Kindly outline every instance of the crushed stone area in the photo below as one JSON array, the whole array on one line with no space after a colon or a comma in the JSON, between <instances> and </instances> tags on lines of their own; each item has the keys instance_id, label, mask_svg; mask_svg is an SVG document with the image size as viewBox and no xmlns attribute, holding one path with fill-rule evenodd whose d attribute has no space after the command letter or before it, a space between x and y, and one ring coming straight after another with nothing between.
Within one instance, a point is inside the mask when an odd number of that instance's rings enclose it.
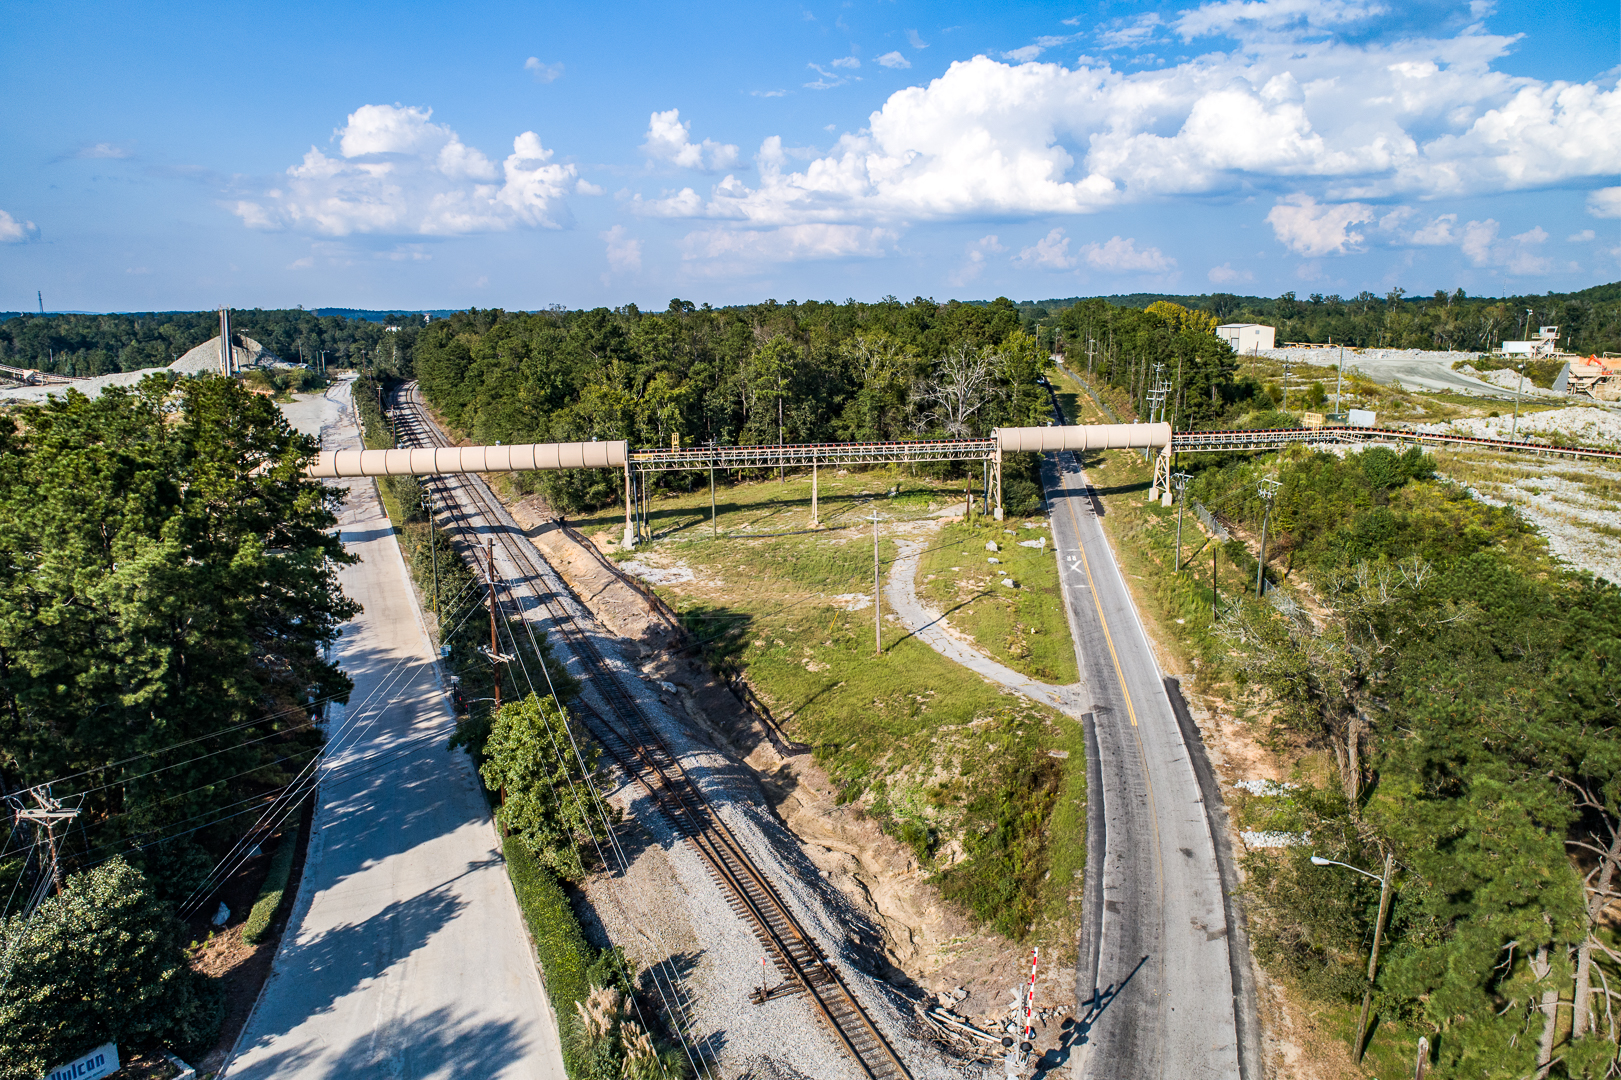
<instances>
[{"instance_id":1,"label":"crushed stone area","mask_svg":"<svg viewBox=\"0 0 1621 1080\"><path fill-rule=\"evenodd\" d=\"M219 339L217 335L212 339L194 348L169 365L108 374L76 380L70 384L51 384L36 386L22 386L0 389L0 403L44 402L50 396L64 397L70 388L94 399L106 388L116 386L133 387L152 374L169 373L183 376L209 372L218 372L222 366ZM254 340L243 335L237 335L245 344L232 348L239 369L254 366L285 368L294 366L281 360Z\"/></svg>"},{"instance_id":2,"label":"crushed stone area","mask_svg":"<svg viewBox=\"0 0 1621 1080\"><path fill-rule=\"evenodd\" d=\"M1530 397L1565 398L1565 394L1536 386L1527 378L1523 378L1519 372L1505 368L1486 371L1477 371L1473 366L1466 364L1458 369L1461 373L1477 378L1508 391Z\"/></svg>"},{"instance_id":3,"label":"crushed stone area","mask_svg":"<svg viewBox=\"0 0 1621 1080\"><path fill-rule=\"evenodd\" d=\"M1621 449L1621 412L1597 406L1577 406L1521 414L1516 422L1512 414L1493 417L1481 417L1455 420L1445 424L1421 425L1421 430L1436 433L1451 433L1494 438L1509 438L1512 430L1519 435L1553 436L1555 441L1573 439L1607 448Z\"/></svg>"},{"instance_id":4,"label":"crushed stone area","mask_svg":"<svg viewBox=\"0 0 1621 1080\"><path fill-rule=\"evenodd\" d=\"M1474 497L1494 506L1512 506L1546 536L1550 550L1569 566L1621 584L1621 500L1601 497L1570 476L1586 472L1615 484L1621 480L1621 471L1583 470L1566 462L1538 467L1532 465L1522 470L1530 473L1510 482L1475 481L1464 485Z\"/></svg>"},{"instance_id":5,"label":"crushed stone area","mask_svg":"<svg viewBox=\"0 0 1621 1080\"><path fill-rule=\"evenodd\" d=\"M1476 352L1376 349L1284 347L1260 351L1258 355L1271 360L1325 366L1343 363L1346 371L1357 371L1378 382L1388 384L1399 383L1404 389L1431 392L1461 393L1475 396L1502 397L1503 391L1494 385L1452 369L1451 365L1457 361L1474 362L1483 354Z\"/></svg>"},{"instance_id":6,"label":"crushed stone area","mask_svg":"<svg viewBox=\"0 0 1621 1080\"><path fill-rule=\"evenodd\" d=\"M795 881L794 893L849 958L840 971L861 973L880 998L856 990L871 1010L878 999L924 1049L922 1060L935 1060L951 1074L980 1067L941 1053L917 1018L919 1007L938 1005L984 1027L1006 1023L1005 1000L1029 956L1020 946L982 932L942 899L909 848L883 833L876 822L837 802L837 792L804 746L793 743L766 718L755 716L698 658L671 647L670 626L649 603L591 552L551 524L551 513L533 497L509 508L536 545L614 634L627 661L640 677L645 699L660 701L666 737L695 778L722 791L729 826L746 830ZM759 982L761 950L746 927L723 904L692 891L683 912L654 914L665 902L670 875L659 863L697 855L659 843L627 875L631 898L651 889L651 899L598 900L598 889L612 883L593 881L587 887L609 937L636 956L642 929L659 919L674 949L683 931L666 923L676 918L696 942L724 929L705 920L719 919L743 934L734 972L716 984L737 1008L770 1014L775 1010L808 1010L808 1004L790 997L758 1007L746 1003L746 993ZM784 1063L778 1046L763 1032L757 1055L725 1029L728 1049L723 1060L746 1076L826 1076L794 1057L795 1072L771 1072ZM1073 969L1043 969L1036 996L1057 1038L1060 1012L1073 1008ZM641 552L631 561L668 569L674 560ZM622 789L614 795L629 812L644 793ZM651 836L668 827L661 819L637 819ZM743 1015L739 1039L754 1021ZM928 521L905 529L935 527Z\"/></svg>"}]
</instances>

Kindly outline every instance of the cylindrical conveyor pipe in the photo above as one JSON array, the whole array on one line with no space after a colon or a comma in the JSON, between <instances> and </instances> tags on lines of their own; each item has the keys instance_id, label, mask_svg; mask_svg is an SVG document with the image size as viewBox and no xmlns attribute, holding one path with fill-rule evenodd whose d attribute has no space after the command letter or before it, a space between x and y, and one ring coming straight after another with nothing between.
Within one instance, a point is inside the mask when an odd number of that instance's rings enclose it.
<instances>
[{"instance_id":1,"label":"cylindrical conveyor pipe","mask_svg":"<svg viewBox=\"0 0 1621 1080\"><path fill-rule=\"evenodd\" d=\"M305 473L312 478L500 472L584 468L623 468L628 460L628 442L610 441L455 447L421 449L321 451Z\"/></svg>"},{"instance_id":2,"label":"cylindrical conveyor pipe","mask_svg":"<svg viewBox=\"0 0 1621 1080\"><path fill-rule=\"evenodd\" d=\"M1081 425L1008 428L1000 428L995 433L1001 452L1036 452L1062 450L1164 448L1170 445L1173 430L1169 423L1144 424Z\"/></svg>"}]
</instances>

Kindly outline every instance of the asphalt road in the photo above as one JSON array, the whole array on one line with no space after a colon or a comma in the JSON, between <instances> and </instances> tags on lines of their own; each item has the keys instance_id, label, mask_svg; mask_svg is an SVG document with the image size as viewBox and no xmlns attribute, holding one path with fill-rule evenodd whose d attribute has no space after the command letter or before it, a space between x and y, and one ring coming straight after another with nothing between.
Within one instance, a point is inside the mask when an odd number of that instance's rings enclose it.
<instances>
[{"instance_id":1,"label":"asphalt road","mask_svg":"<svg viewBox=\"0 0 1621 1080\"><path fill-rule=\"evenodd\" d=\"M340 523L345 544L362 561L339 572L345 592L365 606L365 613L345 626L337 657L356 684L350 706L328 716L331 756L317 796L318 806L300 893L269 978L224 1073L235 1079L382 1076L412 1080L469 1076L564 1080L560 1044L478 781L464 753L445 751L451 724L399 551L370 480L355 481ZM288 407L290 418L305 431L321 430L328 449L359 443L332 398ZM347 386L331 392L346 401Z\"/></svg>"},{"instance_id":2,"label":"asphalt road","mask_svg":"<svg viewBox=\"0 0 1621 1080\"><path fill-rule=\"evenodd\" d=\"M1072 1066L1077 1077L1239 1080L1239 1028L1226 912L1212 831L1190 753L1162 682L1162 676L1100 522L1083 472L1071 454L1063 453L1047 469L1047 490L1068 615L1082 674L1081 695L1092 718L1097 768L1091 772L1088 885L1077 974L1077 995L1084 1029Z\"/></svg>"}]
</instances>

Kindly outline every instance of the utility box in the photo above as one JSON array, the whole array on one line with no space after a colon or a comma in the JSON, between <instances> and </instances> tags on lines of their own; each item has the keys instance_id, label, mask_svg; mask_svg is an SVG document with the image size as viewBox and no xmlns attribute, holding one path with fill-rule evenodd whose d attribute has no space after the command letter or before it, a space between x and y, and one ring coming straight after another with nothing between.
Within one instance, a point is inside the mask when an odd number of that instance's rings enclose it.
<instances>
[{"instance_id":1,"label":"utility box","mask_svg":"<svg viewBox=\"0 0 1621 1080\"><path fill-rule=\"evenodd\" d=\"M1377 426L1376 415L1373 411L1353 409L1347 412L1347 422L1348 426L1373 428Z\"/></svg>"}]
</instances>

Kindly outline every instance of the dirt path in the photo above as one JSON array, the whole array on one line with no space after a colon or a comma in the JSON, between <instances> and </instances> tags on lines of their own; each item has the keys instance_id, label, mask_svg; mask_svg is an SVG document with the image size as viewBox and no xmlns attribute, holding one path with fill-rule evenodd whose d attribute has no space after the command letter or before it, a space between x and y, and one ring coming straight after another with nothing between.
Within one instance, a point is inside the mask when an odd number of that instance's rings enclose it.
<instances>
[{"instance_id":1,"label":"dirt path","mask_svg":"<svg viewBox=\"0 0 1621 1080\"><path fill-rule=\"evenodd\" d=\"M815 763L808 747L798 746L747 708L698 656L686 650L681 633L601 558L556 525L548 508L539 499L527 499L508 508L533 543L608 629L619 636L643 679L651 686L670 685L694 733L724 754L746 764L776 814L798 842L805 858L881 935L881 960L891 968L890 981L921 996L949 995L960 987L968 996L954 1007L958 1014L987 1026L1005 1015L1009 991L1029 958L1026 949L984 931L942 898L913 852L852 806L838 803L838 789ZM1073 969L1065 964L1042 970L1037 1005L1044 1009L1073 1006Z\"/></svg>"},{"instance_id":2,"label":"dirt path","mask_svg":"<svg viewBox=\"0 0 1621 1080\"><path fill-rule=\"evenodd\" d=\"M885 594L891 606L912 634L946 658L1024 696L1051 706L1078 720L1085 710L1080 702L1084 684L1059 686L1042 682L1016 672L979 651L951 629L944 615L928 606L917 597L915 579L925 542L920 540L897 539L899 554L893 566Z\"/></svg>"}]
</instances>

